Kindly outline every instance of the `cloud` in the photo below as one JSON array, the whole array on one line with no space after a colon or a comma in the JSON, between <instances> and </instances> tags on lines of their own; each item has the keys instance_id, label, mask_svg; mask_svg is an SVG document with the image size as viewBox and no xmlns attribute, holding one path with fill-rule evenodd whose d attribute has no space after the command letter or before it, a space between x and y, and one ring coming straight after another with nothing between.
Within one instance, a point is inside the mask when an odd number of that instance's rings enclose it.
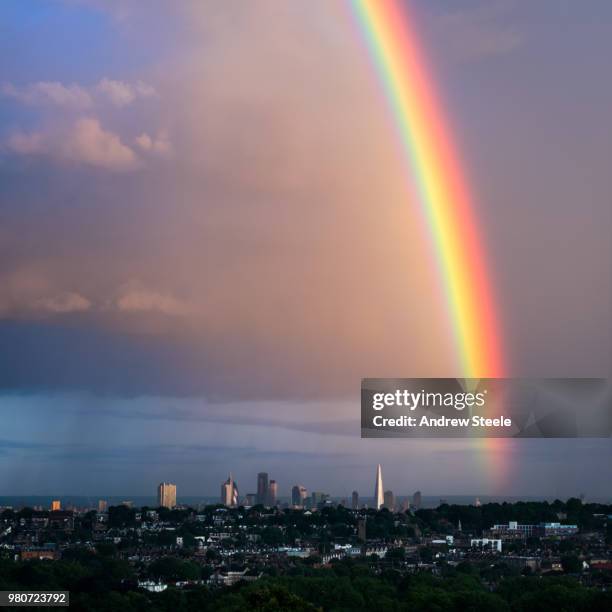
<instances>
[{"instance_id":1,"label":"cloud","mask_svg":"<svg viewBox=\"0 0 612 612\"><path fill-rule=\"evenodd\" d=\"M171 295L146 289L136 284L131 284L122 291L120 296L116 299L115 304L116 308L123 312L156 312L171 316L183 316L188 314L192 311L189 305Z\"/></svg>"},{"instance_id":2,"label":"cloud","mask_svg":"<svg viewBox=\"0 0 612 612\"><path fill-rule=\"evenodd\" d=\"M136 96L133 89L128 84L118 81L103 79L97 86L97 91L107 97L111 103L118 107L129 105L134 101Z\"/></svg>"},{"instance_id":3,"label":"cloud","mask_svg":"<svg viewBox=\"0 0 612 612\"><path fill-rule=\"evenodd\" d=\"M144 152L151 153L164 157L172 156L173 150L172 144L169 139L166 132L162 130L157 137L153 138L147 133L143 133L136 138L135 141L136 145Z\"/></svg>"},{"instance_id":4,"label":"cloud","mask_svg":"<svg viewBox=\"0 0 612 612\"><path fill-rule=\"evenodd\" d=\"M83 163L115 171L127 171L135 169L140 165L138 159L133 150L121 142L119 136L102 128L99 121L93 118L84 118L76 121L73 128L66 141L60 144L59 150L64 158L79 163Z\"/></svg>"},{"instance_id":5,"label":"cloud","mask_svg":"<svg viewBox=\"0 0 612 612\"><path fill-rule=\"evenodd\" d=\"M65 314L87 312L102 319L117 321L116 313L157 313L174 317L190 315L194 312L193 305L172 295L169 291L157 291L147 288L141 283L134 281L117 285L115 289L104 291L101 287L87 283L83 277L78 290L70 288L72 274L66 269L69 265L65 261L59 269L51 261L38 260L4 272L0 268L0 319L37 320L43 315Z\"/></svg>"},{"instance_id":6,"label":"cloud","mask_svg":"<svg viewBox=\"0 0 612 612\"><path fill-rule=\"evenodd\" d=\"M115 400L114 404L99 406L95 403L87 410L121 419L151 421L182 421L198 423L210 423L227 424L238 423L242 426L254 426L268 428L276 427L289 430L328 436L332 435L353 436L359 431L359 414L355 410L354 403L334 401L332 410L329 402L306 402L250 401L218 404L199 399L165 400L148 398L139 402L131 400ZM130 402L129 409L126 409L125 401ZM80 405L78 410L84 410Z\"/></svg>"},{"instance_id":7,"label":"cloud","mask_svg":"<svg viewBox=\"0 0 612 612\"><path fill-rule=\"evenodd\" d=\"M27 132L16 130L5 139L3 150L19 155L44 155L65 161L79 163L115 171L130 171L142 166L133 148L123 142L119 134L104 129L98 116L108 118L113 109L122 109L131 105L138 99L151 97L157 95L154 87L141 80L132 83L103 77L98 83L90 87L74 84L67 85L60 82L41 81L20 87L8 82L0 86L0 96L12 98L28 105L48 107L40 111L45 127ZM159 130L157 137L151 137L146 131L133 140L134 146L143 152L161 157L170 157L173 149L166 130ZM64 111L59 114L58 107Z\"/></svg>"},{"instance_id":8,"label":"cloud","mask_svg":"<svg viewBox=\"0 0 612 612\"><path fill-rule=\"evenodd\" d=\"M12 83L4 83L0 88L0 94L5 97L14 99L28 105L37 106L51 105L68 109L81 111L108 102L114 106L120 108L130 105L140 98L149 98L156 95L156 89L146 82L139 80L133 83L111 79L104 77L94 86L88 87L74 83L70 84L65 84L58 81L40 81L19 87Z\"/></svg>"},{"instance_id":9,"label":"cloud","mask_svg":"<svg viewBox=\"0 0 612 612\"><path fill-rule=\"evenodd\" d=\"M135 85L124 82L105 78L100 81L96 87L96 91L107 98L114 106L119 107L127 106L132 103L139 97L150 97L155 95L155 89L151 86L139 80Z\"/></svg>"},{"instance_id":10,"label":"cloud","mask_svg":"<svg viewBox=\"0 0 612 612\"><path fill-rule=\"evenodd\" d=\"M42 315L65 314L90 310L92 306L92 302L77 291L62 289L67 284L43 264L33 264L24 266L0 275L0 318L16 317L20 318L25 316L37 319Z\"/></svg>"},{"instance_id":11,"label":"cloud","mask_svg":"<svg viewBox=\"0 0 612 612\"><path fill-rule=\"evenodd\" d=\"M15 132L6 141L5 148L11 152L22 155L45 155L67 162L87 165L117 172L131 171L137 169L141 164L140 160L132 149L121 141L120 137L116 134L103 128L98 119L90 117L84 117L67 126L49 130L29 133Z\"/></svg>"},{"instance_id":12,"label":"cloud","mask_svg":"<svg viewBox=\"0 0 612 612\"><path fill-rule=\"evenodd\" d=\"M29 84L21 89L10 83L4 83L0 89L0 93L6 97L13 98L29 105L49 104L81 110L91 107L93 103L93 99L90 93L83 87L77 84L65 85L59 82L42 81Z\"/></svg>"},{"instance_id":13,"label":"cloud","mask_svg":"<svg viewBox=\"0 0 612 612\"><path fill-rule=\"evenodd\" d=\"M77 293L73 292L65 292L49 298L45 298L38 301L37 307L52 313L61 314L86 311L90 309L92 304L88 299Z\"/></svg>"}]
</instances>

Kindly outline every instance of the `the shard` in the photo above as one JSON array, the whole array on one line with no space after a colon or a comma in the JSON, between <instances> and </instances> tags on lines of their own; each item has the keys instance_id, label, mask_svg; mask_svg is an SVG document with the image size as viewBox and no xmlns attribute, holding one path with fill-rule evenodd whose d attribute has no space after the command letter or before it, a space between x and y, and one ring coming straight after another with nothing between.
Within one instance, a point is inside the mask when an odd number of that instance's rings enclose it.
<instances>
[{"instance_id":1,"label":"the shard","mask_svg":"<svg viewBox=\"0 0 612 612\"><path fill-rule=\"evenodd\" d=\"M382 475L382 469L380 464L378 464L376 478L375 490L374 495L374 506L378 511L384 504L384 495Z\"/></svg>"}]
</instances>

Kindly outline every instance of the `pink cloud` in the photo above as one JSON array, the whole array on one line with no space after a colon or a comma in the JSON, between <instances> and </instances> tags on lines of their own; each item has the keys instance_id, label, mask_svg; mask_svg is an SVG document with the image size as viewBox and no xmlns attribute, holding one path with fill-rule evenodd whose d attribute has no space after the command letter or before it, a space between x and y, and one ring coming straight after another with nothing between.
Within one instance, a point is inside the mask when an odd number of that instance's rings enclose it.
<instances>
[{"instance_id":1,"label":"pink cloud","mask_svg":"<svg viewBox=\"0 0 612 612\"><path fill-rule=\"evenodd\" d=\"M137 284L132 283L125 287L115 302L116 307L121 311L126 312L158 312L170 316L183 316L189 314L191 310L190 306L186 303L169 294L149 290Z\"/></svg>"},{"instance_id":2,"label":"pink cloud","mask_svg":"<svg viewBox=\"0 0 612 612\"><path fill-rule=\"evenodd\" d=\"M103 128L97 118L79 118L69 126L54 130L25 133L17 132L8 138L5 144L7 150L20 155L46 155L65 161L92 166L118 172L132 171L140 167L141 163L134 151L130 147L123 143L118 135Z\"/></svg>"},{"instance_id":3,"label":"pink cloud","mask_svg":"<svg viewBox=\"0 0 612 612\"><path fill-rule=\"evenodd\" d=\"M151 137L148 133L143 133L135 139L135 143L142 151L155 154L164 157L172 156L173 150L172 144L170 141L166 133L162 131L155 137Z\"/></svg>"},{"instance_id":4,"label":"pink cloud","mask_svg":"<svg viewBox=\"0 0 612 612\"><path fill-rule=\"evenodd\" d=\"M103 129L99 121L93 118L83 118L77 120L67 138L60 146L60 150L63 157L69 160L116 171L127 171L135 169L140 165L137 157L133 150L123 143L117 134Z\"/></svg>"}]
</instances>

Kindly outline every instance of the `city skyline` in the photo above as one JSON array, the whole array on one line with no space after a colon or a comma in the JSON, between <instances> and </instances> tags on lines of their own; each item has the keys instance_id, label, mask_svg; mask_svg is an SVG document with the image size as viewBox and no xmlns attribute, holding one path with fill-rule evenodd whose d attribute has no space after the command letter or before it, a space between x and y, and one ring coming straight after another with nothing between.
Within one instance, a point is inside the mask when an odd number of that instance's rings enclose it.
<instances>
[{"instance_id":1,"label":"city skyline","mask_svg":"<svg viewBox=\"0 0 612 612\"><path fill-rule=\"evenodd\" d=\"M221 484L220 504L234 508L242 505L251 506L258 504L273 506L282 501L286 506L303 507L314 502L310 495L318 496L322 494L331 501L339 501L346 506L354 509L368 506L368 501L372 500L372 508L379 510L385 508L392 510L397 509L401 498L403 508L421 509L423 502L423 495L420 488L411 493L405 492L399 493L390 489L385 489L382 476L382 465L377 463L374 484L374 495L370 497L353 490L350 496L346 496L317 490L310 491L302 484L287 485L286 489L280 489L276 480L269 478L268 472L258 472L256 479L257 493L240 494L237 483L230 472L228 478ZM176 484L163 482L158 485L157 490L158 505L171 508L179 504ZM481 506L480 496L473 495L473 504L477 507ZM52 510L56 504L60 504L60 500L53 500L51 504ZM438 496L438 502L445 503L446 499ZM107 504L106 500L100 499L97 504ZM579 498L584 501L585 497L584 493L580 493ZM436 498L436 494L430 494L428 498ZM467 493L460 497L471 497ZM184 495L189 499L194 495ZM202 495L203 499L212 496Z\"/></svg>"},{"instance_id":2,"label":"city skyline","mask_svg":"<svg viewBox=\"0 0 612 612\"><path fill-rule=\"evenodd\" d=\"M293 501L299 493L303 499L309 499L312 492L319 496L322 492L331 500L345 502L351 508L355 499L358 505L365 501L372 501L372 507L380 509L387 506L387 495L391 495L395 506L399 500L409 502L411 507L420 509L424 497L433 502L445 502L447 498L473 499L475 507L481 505L481 498L514 501L521 499L560 499L560 496L516 495L490 495L472 491L464 491L451 494L433 489L424 495L418 486L387 489L382 478L382 464L377 464L375 468L374 487L366 485L361 491L346 485L342 492L314 485L311 489L301 484L291 484L291 479L279 485L277 480L269 478L269 472L259 472L254 475L253 481L255 493L245 492L241 494L236 480L230 471L228 477L221 485L221 495L208 491L196 491L192 490L182 493L182 498L208 500L221 499L223 504L231 507L260 504L271 506L275 504L274 500L290 501L294 506ZM155 495L142 491L137 494L127 492L107 494L85 495L76 493L22 494L1 494L0 498L25 498L49 497L51 505L61 503L60 499L78 497L100 498L96 503L107 503L108 498L128 500L132 497L141 498L155 498L159 504L169 507L181 504L177 483L164 481L155 486ZM596 496L589 498L601 502L612 501L612 495L600 497ZM586 498L585 492L581 489L574 492L569 497ZM368 489L373 490L373 495L364 494ZM162 498L169 500L171 505L161 502ZM271 497L271 486L275 491ZM248 477L242 480L248 482Z\"/></svg>"},{"instance_id":3,"label":"city skyline","mask_svg":"<svg viewBox=\"0 0 612 612\"><path fill-rule=\"evenodd\" d=\"M348 497L318 490L309 491L304 485L296 484L288 486L287 491L280 489L277 481L269 478L268 472L258 472L256 478L257 493L240 494L238 485L231 472L221 485L220 504L234 508L243 505L252 506L258 504L273 506L284 500L290 500L290 506L299 507L315 504L318 497L335 501L339 500L348 507L356 508L369 506L363 500L372 500L372 507L376 509L386 508L393 510L400 498L407 507L421 508L422 494L419 489L412 493L395 493L391 490L384 490L382 475L382 467L379 463L376 467L374 494L371 498L366 495L360 495L359 491L353 490ZM171 509L181 505L177 484L169 482L161 482L156 489L157 505ZM99 511L105 511L108 506L108 499L99 499L97 503ZM61 510L61 500L53 499L50 504L52 510ZM126 499L119 503L133 504L133 501ZM480 506L480 499L475 497L475 505ZM204 500L212 496L201 495ZM185 495L187 499L195 496Z\"/></svg>"}]
</instances>

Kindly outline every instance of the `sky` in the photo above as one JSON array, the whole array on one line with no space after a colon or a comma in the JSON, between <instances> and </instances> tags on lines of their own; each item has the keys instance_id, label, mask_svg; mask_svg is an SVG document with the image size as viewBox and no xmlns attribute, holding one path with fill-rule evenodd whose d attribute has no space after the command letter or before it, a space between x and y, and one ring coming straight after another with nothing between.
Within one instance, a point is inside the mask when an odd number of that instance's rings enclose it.
<instances>
[{"instance_id":1,"label":"sky","mask_svg":"<svg viewBox=\"0 0 612 612\"><path fill-rule=\"evenodd\" d=\"M411 180L398 153L393 123L347 2L199 1L4 0L0 8L0 226L0 495L148 495L162 479L177 482L179 495L215 495L231 470L244 493L254 488L257 471L269 471L285 496L296 482L337 495L373 491L376 464L382 463L386 485L398 493L519 495L612 497L605 467L612 459L611 440L507 440L485 452L478 441L360 440L359 390L361 377L456 376L449 323L429 245L406 183ZM576 3L559 0L427 1L408 2L475 201L498 300L510 377L608 377L611 369L611 305L612 81L607 78L612 47L612 5L604 0Z\"/></svg>"}]
</instances>

